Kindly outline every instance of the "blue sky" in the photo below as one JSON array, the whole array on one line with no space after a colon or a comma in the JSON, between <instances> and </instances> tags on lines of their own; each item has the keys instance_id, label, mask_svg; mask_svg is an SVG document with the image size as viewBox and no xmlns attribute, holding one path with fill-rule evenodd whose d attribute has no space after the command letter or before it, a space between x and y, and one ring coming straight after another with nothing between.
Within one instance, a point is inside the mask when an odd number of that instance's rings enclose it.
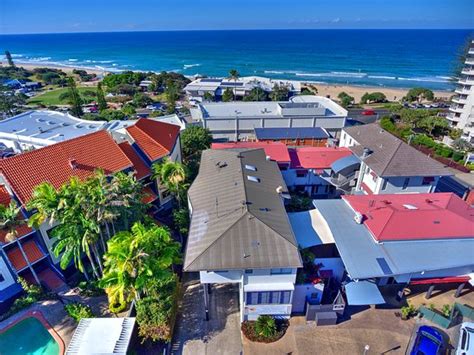
<instances>
[{"instance_id":1,"label":"blue sky","mask_svg":"<svg viewBox=\"0 0 474 355\"><path fill-rule=\"evenodd\" d=\"M118 0L0 0L0 34L29 33L164 30L228 29L335 28L474 28L474 0L285 0Z\"/></svg>"}]
</instances>

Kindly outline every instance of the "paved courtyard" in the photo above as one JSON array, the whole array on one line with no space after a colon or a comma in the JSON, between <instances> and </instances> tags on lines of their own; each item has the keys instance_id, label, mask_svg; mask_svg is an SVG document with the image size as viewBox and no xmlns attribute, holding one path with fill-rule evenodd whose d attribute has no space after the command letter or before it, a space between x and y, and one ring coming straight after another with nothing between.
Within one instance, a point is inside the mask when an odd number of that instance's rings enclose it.
<instances>
[{"instance_id":1,"label":"paved courtyard","mask_svg":"<svg viewBox=\"0 0 474 355\"><path fill-rule=\"evenodd\" d=\"M351 319L335 326L327 326L317 327L313 324L306 324L304 317L292 317L288 331L283 338L273 344L265 344L253 343L243 338L244 354L274 355L279 354L305 355L316 354L363 354L365 345L371 346L367 354L404 354L412 332L415 326L415 320L403 321L394 315L394 310L387 310L371 308L362 310L351 315Z\"/></svg>"},{"instance_id":2,"label":"paved courtyard","mask_svg":"<svg viewBox=\"0 0 474 355\"><path fill-rule=\"evenodd\" d=\"M210 297L210 321L205 321L203 290L199 282L197 274L184 274L184 293L177 320L172 346L172 354L201 355L207 354L212 355L237 355L242 353L242 347L240 331L238 285L214 285Z\"/></svg>"}]
</instances>

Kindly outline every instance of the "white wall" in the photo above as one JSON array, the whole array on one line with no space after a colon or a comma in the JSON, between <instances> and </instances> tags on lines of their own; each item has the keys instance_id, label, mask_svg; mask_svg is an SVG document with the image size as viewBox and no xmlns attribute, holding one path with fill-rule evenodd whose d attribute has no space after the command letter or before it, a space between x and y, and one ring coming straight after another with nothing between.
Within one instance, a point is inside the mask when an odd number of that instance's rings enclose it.
<instances>
[{"instance_id":1,"label":"white wall","mask_svg":"<svg viewBox=\"0 0 474 355\"><path fill-rule=\"evenodd\" d=\"M295 289L293 294L292 309L292 313L300 313L304 312L306 303L306 297L316 293L318 298L319 302L321 301L324 289L324 284L305 284L301 285L295 285Z\"/></svg>"}]
</instances>

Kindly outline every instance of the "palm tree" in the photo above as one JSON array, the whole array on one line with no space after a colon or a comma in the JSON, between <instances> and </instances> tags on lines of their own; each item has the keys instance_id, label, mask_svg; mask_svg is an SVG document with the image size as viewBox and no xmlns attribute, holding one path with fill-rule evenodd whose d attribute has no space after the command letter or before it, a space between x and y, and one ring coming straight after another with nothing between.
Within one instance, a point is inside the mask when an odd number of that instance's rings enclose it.
<instances>
[{"instance_id":1,"label":"palm tree","mask_svg":"<svg viewBox=\"0 0 474 355\"><path fill-rule=\"evenodd\" d=\"M11 201L8 206L0 204L0 228L7 232L5 237L8 242L12 242L16 240L20 251L38 285L41 285L40 281L35 271L29 261L28 257L24 251L22 246L21 241L17 240L18 234L17 228L24 224L25 224L25 220L20 217L21 208L16 206L15 202Z\"/></svg>"},{"instance_id":2,"label":"palm tree","mask_svg":"<svg viewBox=\"0 0 474 355\"><path fill-rule=\"evenodd\" d=\"M158 179L160 183L164 185L176 198L180 208L182 202L185 198L185 193L189 184L185 183L187 177L187 173L186 169L184 165L178 162L173 162L170 158L165 158L162 162L153 164L152 167L153 173L153 177Z\"/></svg>"},{"instance_id":3,"label":"palm tree","mask_svg":"<svg viewBox=\"0 0 474 355\"><path fill-rule=\"evenodd\" d=\"M240 75L240 73L235 69L231 69L229 72L229 74L228 79L235 82L239 79ZM235 97L236 92L235 91L235 87L233 90L234 98L234 102L236 98Z\"/></svg>"},{"instance_id":4,"label":"palm tree","mask_svg":"<svg viewBox=\"0 0 474 355\"><path fill-rule=\"evenodd\" d=\"M137 221L132 227L130 232L120 232L108 241L108 250L104 257L105 271L100 283L106 290L109 297L110 305L115 307L117 304L123 306L134 298L140 299L141 294L150 294L157 291L155 286L173 278L173 274L171 270L172 265L181 261L179 244L173 241L167 229L154 225L146 226Z\"/></svg>"}]
</instances>

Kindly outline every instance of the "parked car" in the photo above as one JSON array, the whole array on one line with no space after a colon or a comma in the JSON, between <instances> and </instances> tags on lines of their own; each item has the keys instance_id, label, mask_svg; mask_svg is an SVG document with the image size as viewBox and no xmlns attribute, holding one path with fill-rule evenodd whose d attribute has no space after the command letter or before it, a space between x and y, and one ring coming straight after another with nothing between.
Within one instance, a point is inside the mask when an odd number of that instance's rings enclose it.
<instances>
[{"instance_id":1,"label":"parked car","mask_svg":"<svg viewBox=\"0 0 474 355\"><path fill-rule=\"evenodd\" d=\"M371 109L367 109L361 112L363 113L360 114L367 116L371 116L376 114L377 113L373 110Z\"/></svg>"},{"instance_id":2,"label":"parked car","mask_svg":"<svg viewBox=\"0 0 474 355\"><path fill-rule=\"evenodd\" d=\"M412 349L411 350L410 355L439 355L444 347L444 340L442 335L439 331L432 327L426 326L420 326L417 331L416 338Z\"/></svg>"},{"instance_id":3,"label":"parked car","mask_svg":"<svg viewBox=\"0 0 474 355\"><path fill-rule=\"evenodd\" d=\"M474 355L474 322L463 322L460 329L459 340L456 351L456 355Z\"/></svg>"}]
</instances>

